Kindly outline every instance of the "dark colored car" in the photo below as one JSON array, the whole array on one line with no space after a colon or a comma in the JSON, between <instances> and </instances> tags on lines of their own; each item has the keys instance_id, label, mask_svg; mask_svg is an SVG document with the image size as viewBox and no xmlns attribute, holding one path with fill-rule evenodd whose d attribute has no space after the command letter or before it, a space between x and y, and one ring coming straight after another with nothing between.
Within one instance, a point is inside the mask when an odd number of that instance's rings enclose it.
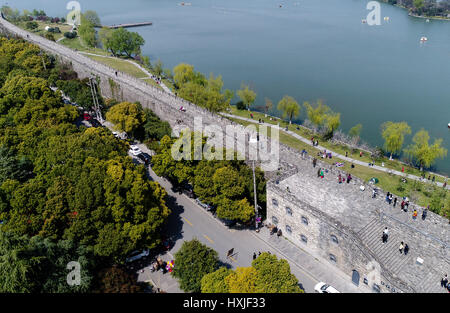
<instances>
[{"instance_id":1,"label":"dark colored car","mask_svg":"<svg viewBox=\"0 0 450 313\"><path fill-rule=\"evenodd\" d=\"M195 195L193 190L193 186L189 184L184 184L182 187L182 192L186 195L191 198L195 198Z\"/></svg>"},{"instance_id":2,"label":"dark colored car","mask_svg":"<svg viewBox=\"0 0 450 313\"><path fill-rule=\"evenodd\" d=\"M99 121L97 119L93 118L89 121L90 123L93 127L101 127L101 125Z\"/></svg>"}]
</instances>

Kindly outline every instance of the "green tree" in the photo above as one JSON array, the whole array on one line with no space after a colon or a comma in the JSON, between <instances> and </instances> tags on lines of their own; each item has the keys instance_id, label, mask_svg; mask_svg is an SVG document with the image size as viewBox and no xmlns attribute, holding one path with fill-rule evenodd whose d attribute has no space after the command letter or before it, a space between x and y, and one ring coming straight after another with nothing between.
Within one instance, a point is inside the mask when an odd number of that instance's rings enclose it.
<instances>
[{"instance_id":1,"label":"green tree","mask_svg":"<svg viewBox=\"0 0 450 313\"><path fill-rule=\"evenodd\" d=\"M135 282L134 277L118 266L113 266L101 270L98 275L97 282L98 287L96 288L94 292L101 293L138 293L143 291L143 287Z\"/></svg>"},{"instance_id":2,"label":"green tree","mask_svg":"<svg viewBox=\"0 0 450 313\"><path fill-rule=\"evenodd\" d=\"M163 64L161 60L159 59L154 63L153 68L153 70L155 74L155 75L160 76L162 75L163 71Z\"/></svg>"},{"instance_id":3,"label":"green tree","mask_svg":"<svg viewBox=\"0 0 450 313\"><path fill-rule=\"evenodd\" d=\"M362 123L361 125L360 123L356 125L349 130L349 135L354 138L359 138L360 135L362 130Z\"/></svg>"},{"instance_id":4,"label":"green tree","mask_svg":"<svg viewBox=\"0 0 450 313\"><path fill-rule=\"evenodd\" d=\"M97 43L96 35L95 26L91 21L87 19L85 15L81 15L81 23L79 27L78 26L78 31L81 38L86 44L87 45L92 48L96 47Z\"/></svg>"},{"instance_id":5,"label":"green tree","mask_svg":"<svg viewBox=\"0 0 450 313\"><path fill-rule=\"evenodd\" d=\"M237 95L246 106L248 110L255 101L256 97L256 93L247 85L243 84L241 85L241 89L237 91Z\"/></svg>"},{"instance_id":6,"label":"green tree","mask_svg":"<svg viewBox=\"0 0 450 313\"><path fill-rule=\"evenodd\" d=\"M413 4L415 8L419 9L423 7L424 5L424 0L413 0Z\"/></svg>"},{"instance_id":7,"label":"green tree","mask_svg":"<svg viewBox=\"0 0 450 313\"><path fill-rule=\"evenodd\" d=\"M89 10L87 10L83 15L86 20L90 22L90 23L96 27L101 27L101 23L100 19L98 15L95 11Z\"/></svg>"},{"instance_id":8,"label":"green tree","mask_svg":"<svg viewBox=\"0 0 450 313\"><path fill-rule=\"evenodd\" d=\"M381 128L382 136L385 141L384 148L385 146L386 151L390 152L390 159L394 153L400 152L404 141L405 135L411 134L411 129L409 125L405 122L394 123L394 122L389 121L382 124Z\"/></svg>"},{"instance_id":9,"label":"green tree","mask_svg":"<svg viewBox=\"0 0 450 313\"><path fill-rule=\"evenodd\" d=\"M106 115L106 119L115 124L115 128L120 131L123 131L131 135L134 135L136 130L142 125L144 124L146 116L139 104L135 103L126 102L122 102L110 108Z\"/></svg>"},{"instance_id":10,"label":"green tree","mask_svg":"<svg viewBox=\"0 0 450 313\"><path fill-rule=\"evenodd\" d=\"M172 274L175 277L179 280L181 289L187 292L201 292L201 281L204 275L214 272L218 267L218 262L219 260L217 252L203 244L196 239L189 241L185 241L179 251L175 255L175 265Z\"/></svg>"},{"instance_id":11,"label":"green tree","mask_svg":"<svg viewBox=\"0 0 450 313\"><path fill-rule=\"evenodd\" d=\"M230 275L233 271L225 267L221 267L221 268L214 272L204 275L201 281L201 293L229 293L229 288L226 282L225 283L225 278Z\"/></svg>"},{"instance_id":12,"label":"green tree","mask_svg":"<svg viewBox=\"0 0 450 313\"><path fill-rule=\"evenodd\" d=\"M174 67L173 71L174 77L174 81L180 89L185 83L186 83L194 80L195 76L194 67L191 65L183 63L180 63L180 64Z\"/></svg>"},{"instance_id":13,"label":"green tree","mask_svg":"<svg viewBox=\"0 0 450 313\"><path fill-rule=\"evenodd\" d=\"M305 106L308 118L315 126L319 128L324 127L327 132L327 137L331 138L334 132L340 125L340 113L335 113L326 105L319 99L316 104L312 105L308 102L304 102L304 106Z\"/></svg>"},{"instance_id":14,"label":"green tree","mask_svg":"<svg viewBox=\"0 0 450 313\"><path fill-rule=\"evenodd\" d=\"M27 22L25 26L27 30L28 29L33 30L38 28L38 26L39 26L37 22L33 21L28 21L30 22Z\"/></svg>"},{"instance_id":15,"label":"green tree","mask_svg":"<svg viewBox=\"0 0 450 313\"><path fill-rule=\"evenodd\" d=\"M284 96L279 102L277 108L278 110L282 112L283 119L284 118L289 117L289 122L291 125L292 119L293 117L297 117L300 113L300 108L298 102L293 98L289 96Z\"/></svg>"},{"instance_id":16,"label":"green tree","mask_svg":"<svg viewBox=\"0 0 450 313\"><path fill-rule=\"evenodd\" d=\"M255 282L258 274L256 269L252 267L239 267L224 279L226 284L229 288L230 293L256 293Z\"/></svg>"},{"instance_id":17,"label":"green tree","mask_svg":"<svg viewBox=\"0 0 450 313\"><path fill-rule=\"evenodd\" d=\"M292 273L291 275L290 267L287 261L283 259L278 260L276 256L265 252L252 262L252 267L258 272L255 281L255 292L260 293L301 293L302 291L298 285L298 280Z\"/></svg>"},{"instance_id":18,"label":"green tree","mask_svg":"<svg viewBox=\"0 0 450 313\"><path fill-rule=\"evenodd\" d=\"M114 30L111 34L108 34L106 30L102 31L102 35L101 36L105 49L111 52L115 56L120 56L124 54L131 58L134 53L136 55L140 53L141 46L145 44L145 40L138 33L134 32L130 32L123 28L119 28Z\"/></svg>"},{"instance_id":19,"label":"green tree","mask_svg":"<svg viewBox=\"0 0 450 313\"><path fill-rule=\"evenodd\" d=\"M272 108L273 107L273 103L269 98L265 98L265 105L264 107L265 111L266 116Z\"/></svg>"},{"instance_id":20,"label":"green tree","mask_svg":"<svg viewBox=\"0 0 450 313\"><path fill-rule=\"evenodd\" d=\"M440 158L444 158L447 154L447 149L441 146L444 139L435 139L434 143L430 146L429 141L430 137L427 131L422 129L416 133L413 138L413 144L409 145L405 150L406 154L411 158L416 160L420 166L421 170L425 167L428 168L434 163L436 159Z\"/></svg>"}]
</instances>

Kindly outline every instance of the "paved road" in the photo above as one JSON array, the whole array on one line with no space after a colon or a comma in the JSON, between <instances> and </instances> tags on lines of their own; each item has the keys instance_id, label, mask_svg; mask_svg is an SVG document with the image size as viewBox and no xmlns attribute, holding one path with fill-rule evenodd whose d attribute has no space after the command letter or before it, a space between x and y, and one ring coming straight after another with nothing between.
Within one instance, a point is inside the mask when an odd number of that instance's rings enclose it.
<instances>
[{"instance_id":1,"label":"paved road","mask_svg":"<svg viewBox=\"0 0 450 313\"><path fill-rule=\"evenodd\" d=\"M170 261L184 242L196 238L219 253L220 261L226 266L234 269L238 267L251 267L253 253L269 251L281 258L287 259L291 267L291 271L297 278L306 292L314 292L314 285L320 281L328 282L343 292L370 292L365 286L356 287L351 282L351 278L329 264L322 263L304 251L282 238L270 237L267 229L263 229L259 235L249 230L229 229L205 210L197 205L195 201L182 194L174 193L171 189L171 184L165 179L157 176L150 167L149 172L149 178L160 183L166 190L169 196L168 205L172 211L168 225L167 233L171 236L175 243L168 253L162 257L165 261ZM162 289L171 292L181 292L170 274L151 273L148 267L144 267L144 272L139 274L139 281L151 280ZM233 247L235 253L231 258L227 258L225 253ZM152 153L142 144L137 144L143 152Z\"/></svg>"},{"instance_id":2,"label":"paved road","mask_svg":"<svg viewBox=\"0 0 450 313\"><path fill-rule=\"evenodd\" d=\"M319 145L318 144L317 149L322 150L326 150L331 153L335 157L339 158L345 161L354 163L361 166L368 167L381 171L388 173L393 174L404 177L406 173L404 173L391 169L376 165L372 166L369 166L368 163L355 159L350 158L330 150L326 148ZM276 128L286 133L307 144L311 145L311 141L301 136L294 132L289 130L287 131L283 128L279 127L279 126L268 123L260 123L263 125ZM250 118L246 118L226 113L221 113L223 116L242 120L253 123L258 123L258 121ZM413 179L417 181L426 181L419 177L414 175L406 174L406 178ZM437 186L442 187L444 183L436 182ZM445 187L450 190L450 184Z\"/></svg>"}]
</instances>

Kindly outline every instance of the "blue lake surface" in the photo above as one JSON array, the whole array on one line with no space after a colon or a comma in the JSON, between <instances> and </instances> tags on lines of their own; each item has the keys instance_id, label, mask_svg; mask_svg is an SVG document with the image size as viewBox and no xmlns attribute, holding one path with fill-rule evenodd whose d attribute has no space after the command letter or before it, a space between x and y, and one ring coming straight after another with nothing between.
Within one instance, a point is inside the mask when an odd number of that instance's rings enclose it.
<instances>
[{"instance_id":1,"label":"blue lake surface","mask_svg":"<svg viewBox=\"0 0 450 313\"><path fill-rule=\"evenodd\" d=\"M405 145L411 142L412 135L423 127L429 131L431 138L443 138L445 147L450 151L450 130L446 127L450 120L450 21L433 20L428 23L423 19L409 17L406 10L381 3L382 24L378 27L360 23L369 13L366 0L301 0L297 1L253 0L190 0L192 6L179 6L180 1L167 0L89 1L81 0L82 10L96 10L104 24L109 25L121 23L153 21L153 26L131 29L138 32L147 40L142 52L155 61L160 58L166 67L172 68L182 62L188 63L207 75L211 72L222 75L226 88L238 90L242 82L249 83L258 94L256 105L262 105L266 96L276 104L285 95L293 96L300 103L322 99L334 110L341 113L342 129L346 131L359 122L363 124L362 139L373 145L383 145L379 126L386 121L407 121L412 128L413 134L407 137ZM21 9L44 9L50 16L63 16L67 14L66 1L56 0L16 0L8 2L10 6ZM450 152L447 158L436 163L436 170L450 175ZM418 40L424 35L429 41L422 45ZM305 117L304 109L298 119L300 123ZM384 16L390 16L388 23L383 20Z\"/></svg>"}]
</instances>

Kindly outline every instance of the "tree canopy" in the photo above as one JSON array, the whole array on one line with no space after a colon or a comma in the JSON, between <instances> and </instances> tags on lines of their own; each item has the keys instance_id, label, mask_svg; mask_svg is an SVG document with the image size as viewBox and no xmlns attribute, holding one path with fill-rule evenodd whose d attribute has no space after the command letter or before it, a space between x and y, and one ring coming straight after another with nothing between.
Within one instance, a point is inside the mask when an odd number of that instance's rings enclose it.
<instances>
[{"instance_id":1,"label":"tree canopy","mask_svg":"<svg viewBox=\"0 0 450 313\"><path fill-rule=\"evenodd\" d=\"M175 277L179 280L181 289L187 292L201 292L201 281L204 275L214 272L218 267L218 253L214 250L206 246L196 239L189 241L185 241L179 251L174 255L175 259L175 265L172 274Z\"/></svg>"},{"instance_id":2,"label":"tree canopy","mask_svg":"<svg viewBox=\"0 0 450 313\"><path fill-rule=\"evenodd\" d=\"M256 98L256 93L251 89L249 85L243 84L241 85L241 89L236 92L237 95L248 109L249 109L251 105L255 102Z\"/></svg>"},{"instance_id":3,"label":"tree canopy","mask_svg":"<svg viewBox=\"0 0 450 313\"><path fill-rule=\"evenodd\" d=\"M289 118L289 122L291 123L293 118L298 116L300 113L300 107L298 103L295 99L290 96L285 96L279 101L277 109L282 112L283 119L284 118L288 117Z\"/></svg>"},{"instance_id":4,"label":"tree canopy","mask_svg":"<svg viewBox=\"0 0 450 313\"><path fill-rule=\"evenodd\" d=\"M429 142L430 137L427 131L422 129L414 135L412 140L413 144L409 145L405 150L406 154L420 165L421 169L424 167L429 168L436 160L436 159L445 157L447 154L447 149L442 146L443 138L435 139L434 143L431 146Z\"/></svg>"},{"instance_id":5,"label":"tree canopy","mask_svg":"<svg viewBox=\"0 0 450 313\"><path fill-rule=\"evenodd\" d=\"M222 267L216 271L209 274L205 275L201 281L201 289L202 293L292 293L302 293L297 279L290 271L290 267L287 261L283 259L278 260L276 256L265 252L253 261L251 267L239 267L234 271Z\"/></svg>"},{"instance_id":6,"label":"tree canopy","mask_svg":"<svg viewBox=\"0 0 450 313\"><path fill-rule=\"evenodd\" d=\"M120 56L124 55L130 58L134 55L140 54L141 48L145 43L145 39L136 32L130 32L122 27L109 32L103 30L100 35L100 37L102 40L104 48L109 51L115 56Z\"/></svg>"},{"instance_id":7,"label":"tree canopy","mask_svg":"<svg viewBox=\"0 0 450 313\"><path fill-rule=\"evenodd\" d=\"M383 123L381 127L382 131L382 136L385 141L384 148L391 154L391 158L394 153L398 153L401 149L403 144L405 135L411 134L411 129L409 125L405 122L394 123L394 122L390 121Z\"/></svg>"}]
</instances>

